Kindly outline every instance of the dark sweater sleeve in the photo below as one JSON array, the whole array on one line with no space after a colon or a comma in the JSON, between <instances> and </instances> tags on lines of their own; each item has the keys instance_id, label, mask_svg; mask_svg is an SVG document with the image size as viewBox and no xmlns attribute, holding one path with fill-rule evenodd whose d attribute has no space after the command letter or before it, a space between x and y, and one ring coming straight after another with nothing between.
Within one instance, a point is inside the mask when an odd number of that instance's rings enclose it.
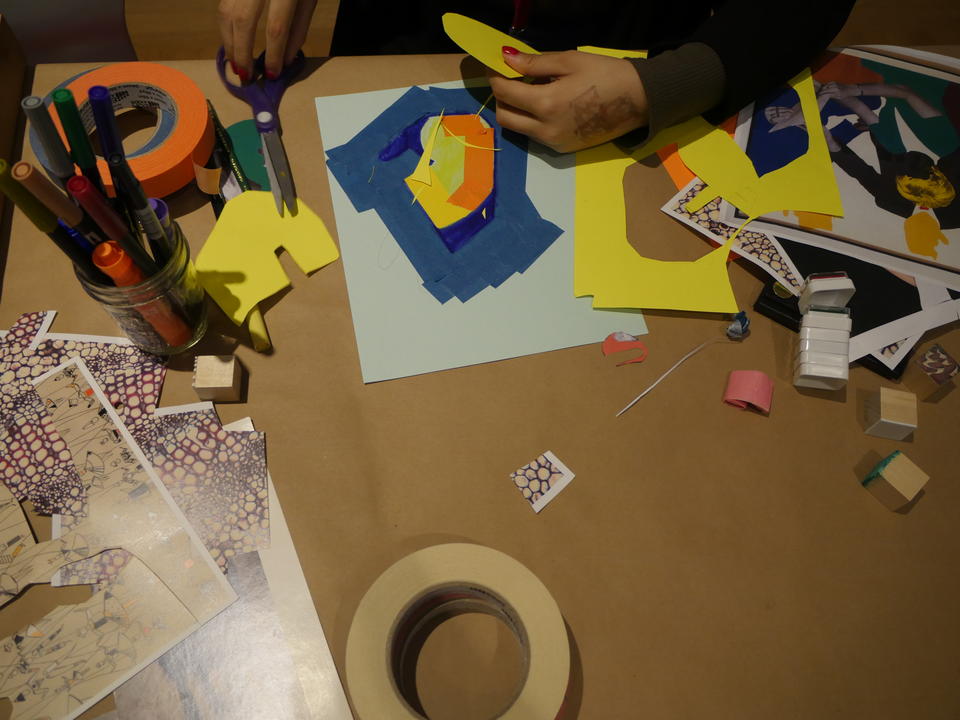
<instances>
[{"instance_id":1,"label":"dark sweater sleeve","mask_svg":"<svg viewBox=\"0 0 960 720\"><path fill-rule=\"evenodd\" d=\"M721 122L761 96L776 89L813 62L818 55L829 46L846 21L855 0L811 0L805 3L771 5L758 3L753 0L727 0L717 3L713 15L691 33L687 41L703 43L715 51L724 68L725 84L721 100L704 115L707 120L714 123Z\"/></svg>"},{"instance_id":2,"label":"dark sweater sleeve","mask_svg":"<svg viewBox=\"0 0 960 720\"><path fill-rule=\"evenodd\" d=\"M792 11L783 6L776 10L749 0L729 0L717 3L714 13L690 33L681 45L652 48L650 59L633 61L647 94L649 125L622 137L617 143L624 148L635 146L667 127L701 114L711 123L719 124L751 102L783 85L825 50L844 24L855 0L814 0Z\"/></svg>"}]
</instances>

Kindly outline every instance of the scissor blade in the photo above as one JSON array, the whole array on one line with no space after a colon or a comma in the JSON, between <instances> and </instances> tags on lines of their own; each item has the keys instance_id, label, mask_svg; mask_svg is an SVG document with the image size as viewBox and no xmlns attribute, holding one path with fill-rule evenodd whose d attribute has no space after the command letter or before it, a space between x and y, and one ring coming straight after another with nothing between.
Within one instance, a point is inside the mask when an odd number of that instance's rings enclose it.
<instances>
[{"instance_id":1,"label":"scissor blade","mask_svg":"<svg viewBox=\"0 0 960 720\"><path fill-rule=\"evenodd\" d=\"M283 207L285 204L292 217L297 214L297 198L294 183L287 158L281 138L274 130L262 134L263 153L272 190L279 214L283 216Z\"/></svg>"}]
</instances>

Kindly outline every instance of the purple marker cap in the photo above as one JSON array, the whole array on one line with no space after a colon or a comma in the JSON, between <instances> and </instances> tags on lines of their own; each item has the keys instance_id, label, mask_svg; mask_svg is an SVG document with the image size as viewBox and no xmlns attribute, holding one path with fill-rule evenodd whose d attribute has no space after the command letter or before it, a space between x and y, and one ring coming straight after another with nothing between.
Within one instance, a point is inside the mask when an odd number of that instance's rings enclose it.
<instances>
[{"instance_id":1,"label":"purple marker cap","mask_svg":"<svg viewBox=\"0 0 960 720\"><path fill-rule=\"evenodd\" d=\"M148 202L151 208L154 212L162 226L165 230L170 228L171 224L168 207L166 203L161 199L153 198L149 198Z\"/></svg>"}]
</instances>

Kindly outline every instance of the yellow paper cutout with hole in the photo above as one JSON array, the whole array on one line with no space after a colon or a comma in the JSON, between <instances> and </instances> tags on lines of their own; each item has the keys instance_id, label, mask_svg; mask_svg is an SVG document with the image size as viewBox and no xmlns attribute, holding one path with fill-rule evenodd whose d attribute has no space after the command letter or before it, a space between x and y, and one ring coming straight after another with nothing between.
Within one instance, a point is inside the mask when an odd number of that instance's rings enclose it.
<instances>
[{"instance_id":1,"label":"yellow paper cutout with hole","mask_svg":"<svg viewBox=\"0 0 960 720\"><path fill-rule=\"evenodd\" d=\"M260 302L288 286L290 282L276 256L278 248L284 248L306 275L339 258L338 249L322 220L300 198L297 202L299 210L296 216L286 213L282 217L277 213L271 192L246 191L228 201L211 233L196 259L196 267L201 283L205 289L235 324L241 325L251 310Z\"/></svg>"},{"instance_id":2,"label":"yellow paper cutout with hole","mask_svg":"<svg viewBox=\"0 0 960 720\"><path fill-rule=\"evenodd\" d=\"M480 22L456 13L446 13L441 17L445 32L461 49L491 69L508 78L520 78L521 74L509 67L504 61L502 55L502 47L507 46L513 47L521 52L531 54L540 54L536 49L509 35Z\"/></svg>"},{"instance_id":3,"label":"yellow paper cutout with hole","mask_svg":"<svg viewBox=\"0 0 960 720\"><path fill-rule=\"evenodd\" d=\"M623 178L625 171L636 161L611 143L577 152L575 211L574 293L577 297L592 295L595 308L643 308L736 313L738 307L727 277L726 264L730 243L716 249L693 262L667 262L642 257L627 241Z\"/></svg>"}]
</instances>

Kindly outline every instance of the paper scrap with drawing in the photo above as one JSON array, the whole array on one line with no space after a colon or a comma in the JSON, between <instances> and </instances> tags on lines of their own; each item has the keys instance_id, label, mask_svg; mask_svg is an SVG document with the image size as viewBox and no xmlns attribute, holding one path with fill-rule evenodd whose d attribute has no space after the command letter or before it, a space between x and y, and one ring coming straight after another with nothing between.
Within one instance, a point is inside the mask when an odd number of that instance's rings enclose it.
<instances>
[{"instance_id":1,"label":"paper scrap with drawing","mask_svg":"<svg viewBox=\"0 0 960 720\"><path fill-rule=\"evenodd\" d=\"M269 540L264 437L261 433L225 433L213 410L174 415L169 408L155 412L166 371L161 360L137 349L125 339L49 332L54 312L40 312L23 315L0 342L4 405L22 414L0 427L0 478L23 499L30 499L42 514L55 514L54 527L65 533L83 517L87 491L57 433L48 420L30 380L71 357L81 357L137 444L142 448L218 563L224 567L230 555L268 546ZM92 584L115 578L130 557L126 551L113 549L63 568L54 584ZM41 462L28 463L32 452ZM25 418L23 408L35 413Z\"/></svg>"},{"instance_id":2,"label":"paper scrap with drawing","mask_svg":"<svg viewBox=\"0 0 960 720\"><path fill-rule=\"evenodd\" d=\"M47 332L55 312L35 312L22 315L0 343L0 478L20 500L30 500L41 514L61 513L79 515L84 512L86 492L61 439L50 423L31 380L70 357L83 357L92 374L103 388L111 406L116 408L126 426L136 435L137 429L153 412L157 404L165 373L163 362L118 338L105 338L95 341L87 336L54 335Z\"/></svg>"},{"instance_id":3,"label":"paper scrap with drawing","mask_svg":"<svg viewBox=\"0 0 960 720\"><path fill-rule=\"evenodd\" d=\"M1 570L0 597L6 603L32 583L48 581L53 572L63 565L110 548L125 548L138 559L126 567L117 583L108 585L85 604L57 608L36 624L1 643L0 670L4 692L13 701L14 717L74 717L231 603L236 596L173 501L81 360L74 358L33 381L37 392L87 489L87 517L61 538L28 547Z\"/></svg>"},{"instance_id":4,"label":"paper scrap with drawing","mask_svg":"<svg viewBox=\"0 0 960 720\"><path fill-rule=\"evenodd\" d=\"M955 359L939 344L934 344L917 357L916 360L925 374L938 385L942 385L948 382L960 372L960 367Z\"/></svg>"},{"instance_id":5,"label":"paper scrap with drawing","mask_svg":"<svg viewBox=\"0 0 960 720\"><path fill-rule=\"evenodd\" d=\"M846 212L842 219L774 212L759 218L766 230L842 252L866 248L894 255L915 268L909 274L923 274L926 266L960 270L960 128L960 62L942 57L956 69L953 73L875 54L867 50L844 49L819 66L814 73L819 109L812 119L819 137L825 130L833 169ZM760 175L777 171L806 149L810 124L797 113L797 96L791 88L780 88L742 112L736 137ZM735 225L743 214L724 206L722 219Z\"/></svg>"},{"instance_id":6,"label":"paper scrap with drawing","mask_svg":"<svg viewBox=\"0 0 960 720\"><path fill-rule=\"evenodd\" d=\"M504 138L491 110L484 107L468 90L413 87L346 143L327 151L328 167L359 213L375 210L416 269L426 289L442 304L455 297L464 303L489 286L498 287L529 268L563 231L542 218L526 193L527 152L520 137Z\"/></svg>"},{"instance_id":7,"label":"paper scrap with drawing","mask_svg":"<svg viewBox=\"0 0 960 720\"><path fill-rule=\"evenodd\" d=\"M734 252L755 264L769 274L794 295L798 295L802 287L803 281L792 261L772 235L747 228L740 232L732 247ZM695 178L660 209L664 212L696 230L717 244L724 244L736 233L737 228L720 221L720 198L716 198L694 212L687 209L687 203L703 191L706 185L700 178Z\"/></svg>"},{"instance_id":8,"label":"paper scrap with drawing","mask_svg":"<svg viewBox=\"0 0 960 720\"><path fill-rule=\"evenodd\" d=\"M225 568L235 555L269 547L270 541L264 434L259 432L228 431L223 428L211 403L209 407L187 406L181 412L176 408L165 408L155 414L150 424L144 428L138 441L164 485L221 568ZM57 585L92 584L111 580L125 564L129 554L121 550L111 550L96 556L64 567L57 580ZM62 530L69 530L79 519L64 517L61 522Z\"/></svg>"},{"instance_id":9,"label":"paper scrap with drawing","mask_svg":"<svg viewBox=\"0 0 960 720\"><path fill-rule=\"evenodd\" d=\"M290 285L289 279L276 256L277 249L284 248L304 273L310 274L339 258L339 252L323 222L302 200L298 201L299 212L294 216L287 213L282 217L277 214L271 192L248 191L230 199L196 259L196 270L205 289L235 324L241 325L255 305Z\"/></svg>"},{"instance_id":10,"label":"paper scrap with drawing","mask_svg":"<svg viewBox=\"0 0 960 720\"><path fill-rule=\"evenodd\" d=\"M264 719L307 720L311 718L291 655L290 647L300 639L285 637L276 610L274 596L256 552L237 555L231 563L227 577L238 596L238 601L114 692L120 720L155 718L179 718L183 720L200 720L254 718Z\"/></svg>"},{"instance_id":11,"label":"paper scrap with drawing","mask_svg":"<svg viewBox=\"0 0 960 720\"><path fill-rule=\"evenodd\" d=\"M575 476L551 451L547 451L531 462L515 471L511 474L511 478L522 495L530 504L534 511L538 513L564 489Z\"/></svg>"}]
</instances>

